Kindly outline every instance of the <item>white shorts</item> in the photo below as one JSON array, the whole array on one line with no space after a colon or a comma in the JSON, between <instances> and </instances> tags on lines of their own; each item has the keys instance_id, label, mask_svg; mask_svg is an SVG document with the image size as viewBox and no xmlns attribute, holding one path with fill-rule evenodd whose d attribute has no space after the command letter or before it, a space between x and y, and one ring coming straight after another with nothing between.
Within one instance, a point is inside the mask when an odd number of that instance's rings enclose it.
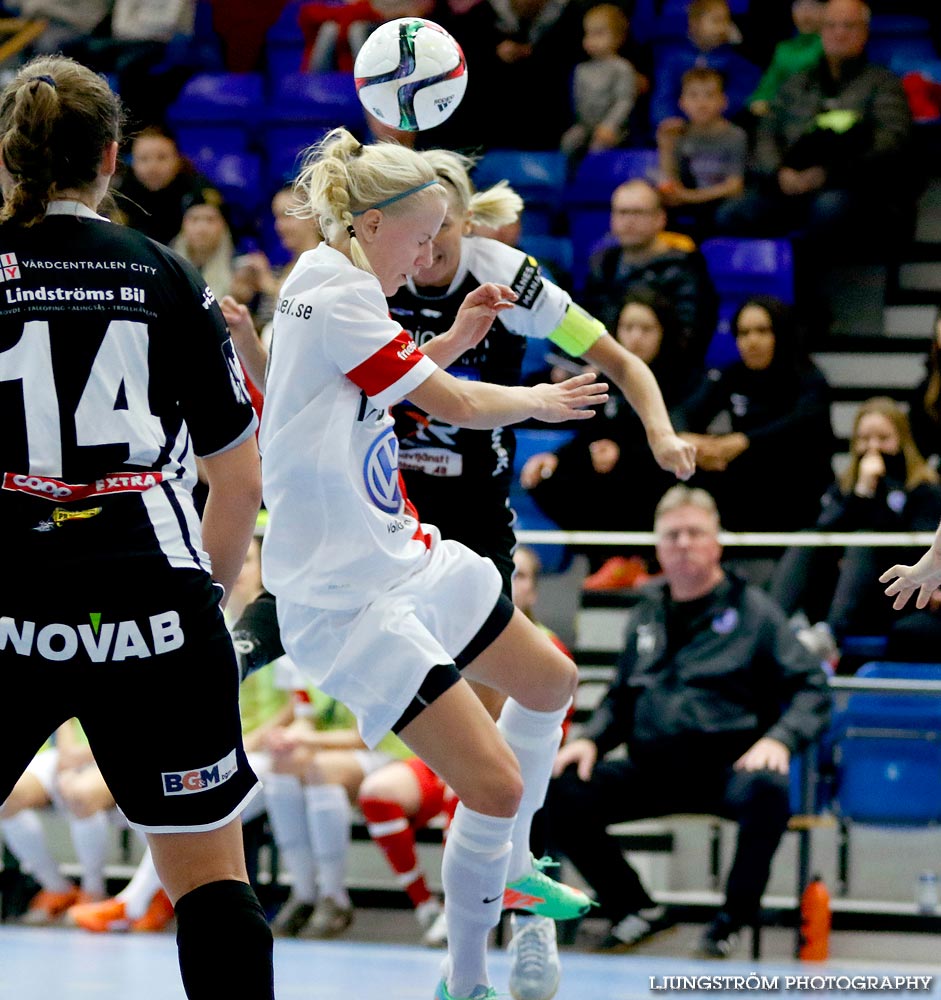
<instances>
[{"instance_id":1,"label":"white shorts","mask_svg":"<svg viewBox=\"0 0 941 1000\"><path fill-rule=\"evenodd\" d=\"M501 578L494 564L456 541L437 540L418 569L375 600L358 610L317 609L277 598L280 631L286 652L317 688L346 705L356 715L363 741L372 749L390 731L409 705L430 669L452 663L475 637L493 611L501 592Z\"/></svg>"},{"instance_id":2,"label":"white shorts","mask_svg":"<svg viewBox=\"0 0 941 1000\"><path fill-rule=\"evenodd\" d=\"M57 771L59 752L54 746L40 751L35 755L25 769L24 774L29 774L39 782L51 801L57 793L56 784Z\"/></svg>"}]
</instances>

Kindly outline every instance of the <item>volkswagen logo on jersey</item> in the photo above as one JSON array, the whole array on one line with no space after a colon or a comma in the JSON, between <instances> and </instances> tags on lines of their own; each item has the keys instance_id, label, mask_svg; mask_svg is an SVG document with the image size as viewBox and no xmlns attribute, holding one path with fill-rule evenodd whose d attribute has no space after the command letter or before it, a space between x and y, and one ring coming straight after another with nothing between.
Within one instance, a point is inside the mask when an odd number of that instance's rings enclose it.
<instances>
[{"instance_id":1,"label":"volkswagen logo on jersey","mask_svg":"<svg viewBox=\"0 0 941 1000\"><path fill-rule=\"evenodd\" d=\"M363 472L365 485L368 497L379 509L389 514L396 514L402 512L403 498L399 481L398 462L398 441L391 426L385 430L373 443L365 458Z\"/></svg>"}]
</instances>

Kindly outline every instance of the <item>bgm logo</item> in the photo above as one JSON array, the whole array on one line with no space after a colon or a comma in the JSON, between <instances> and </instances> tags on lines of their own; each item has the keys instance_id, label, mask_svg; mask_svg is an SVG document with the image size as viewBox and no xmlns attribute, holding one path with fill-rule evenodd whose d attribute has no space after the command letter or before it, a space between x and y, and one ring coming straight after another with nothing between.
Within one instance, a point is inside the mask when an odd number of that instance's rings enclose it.
<instances>
[{"instance_id":1,"label":"bgm logo","mask_svg":"<svg viewBox=\"0 0 941 1000\"><path fill-rule=\"evenodd\" d=\"M165 796L172 796L199 793L221 785L228 781L238 770L236 748L214 764L182 772L165 772L161 774Z\"/></svg>"},{"instance_id":2,"label":"bgm logo","mask_svg":"<svg viewBox=\"0 0 941 1000\"><path fill-rule=\"evenodd\" d=\"M21 275L20 268L15 253L0 254L0 281L10 281L20 279Z\"/></svg>"},{"instance_id":3,"label":"bgm logo","mask_svg":"<svg viewBox=\"0 0 941 1000\"><path fill-rule=\"evenodd\" d=\"M363 471L366 490L371 501L384 512L390 514L398 514L402 511L403 499L399 481L398 462L398 441L391 426L372 444L365 458Z\"/></svg>"}]
</instances>

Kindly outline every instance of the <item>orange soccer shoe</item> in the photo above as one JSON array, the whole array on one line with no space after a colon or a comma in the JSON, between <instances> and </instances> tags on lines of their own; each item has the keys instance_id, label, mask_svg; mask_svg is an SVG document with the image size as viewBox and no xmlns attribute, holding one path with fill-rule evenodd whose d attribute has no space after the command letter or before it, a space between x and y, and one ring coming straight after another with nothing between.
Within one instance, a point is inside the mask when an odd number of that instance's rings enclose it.
<instances>
[{"instance_id":1,"label":"orange soccer shoe","mask_svg":"<svg viewBox=\"0 0 941 1000\"><path fill-rule=\"evenodd\" d=\"M122 931L147 932L161 931L173 917L173 908L165 892L161 888L154 895L144 915L133 921L127 915L125 903L117 897L99 902L73 906L68 912L68 920L75 925L89 931L98 933Z\"/></svg>"},{"instance_id":2,"label":"orange soccer shoe","mask_svg":"<svg viewBox=\"0 0 941 1000\"><path fill-rule=\"evenodd\" d=\"M131 923L131 930L135 932L158 932L164 929L174 917L174 909L165 891L161 888L154 895L144 915Z\"/></svg>"},{"instance_id":3,"label":"orange soccer shoe","mask_svg":"<svg viewBox=\"0 0 941 1000\"><path fill-rule=\"evenodd\" d=\"M55 892L43 889L38 892L31 900L26 911L20 919L22 923L33 926L43 926L57 921L66 911L80 900L81 893L77 885L64 892Z\"/></svg>"}]
</instances>

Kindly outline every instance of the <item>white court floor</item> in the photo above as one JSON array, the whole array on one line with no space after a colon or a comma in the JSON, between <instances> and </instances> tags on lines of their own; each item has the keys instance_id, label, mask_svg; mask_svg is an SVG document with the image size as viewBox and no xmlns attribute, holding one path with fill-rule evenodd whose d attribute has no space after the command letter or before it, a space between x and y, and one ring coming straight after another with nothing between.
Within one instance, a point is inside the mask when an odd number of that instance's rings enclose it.
<instances>
[{"instance_id":1,"label":"white court floor","mask_svg":"<svg viewBox=\"0 0 941 1000\"><path fill-rule=\"evenodd\" d=\"M941 955L935 968L902 963L833 962L813 965L779 961L710 963L675 957L605 956L568 952L563 954L563 979L556 1000L648 1000L665 995L717 996L757 992L762 996L814 1000L877 995L875 991L817 988L788 987L785 976L893 976L926 975L932 978L927 990L877 991L880 996L941 998ZM0 997L18 1000L98 1000L103 997L124 1000L183 1000L172 935L86 935L68 929L0 927ZM279 1000L431 1000L443 953L406 945L277 941L275 949L276 989ZM663 976L747 976L756 971L775 987L763 990L665 990ZM497 992L507 997L508 957L504 952L491 953L491 968Z\"/></svg>"}]
</instances>

